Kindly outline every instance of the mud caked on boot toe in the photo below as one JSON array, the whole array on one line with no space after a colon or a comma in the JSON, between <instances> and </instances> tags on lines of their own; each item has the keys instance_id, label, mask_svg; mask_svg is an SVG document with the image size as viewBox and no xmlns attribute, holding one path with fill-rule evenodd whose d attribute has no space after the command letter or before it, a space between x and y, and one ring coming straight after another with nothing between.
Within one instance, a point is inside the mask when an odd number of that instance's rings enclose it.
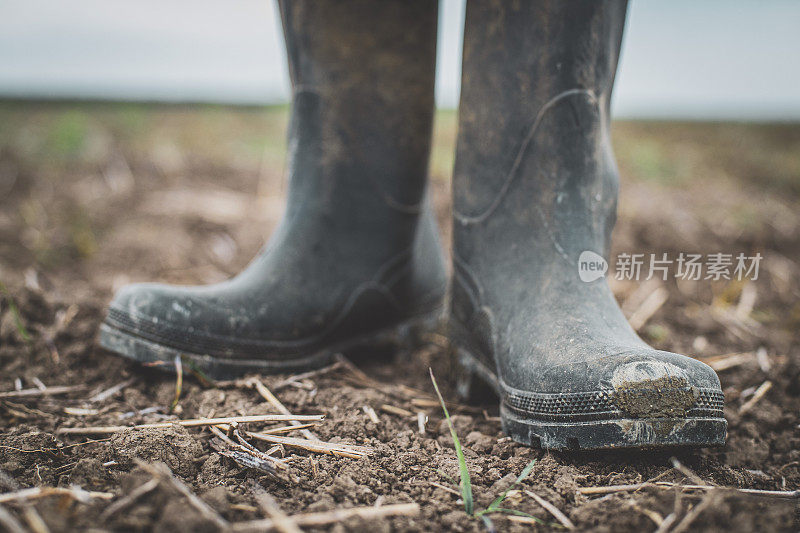
<instances>
[{"instance_id":1,"label":"mud caked on boot toe","mask_svg":"<svg viewBox=\"0 0 800 533\"><path fill-rule=\"evenodd\" d=\"M289 138L289 204L281 224L257 258L239 276L214 286L180 287L158 284L138 284L123 288L113 300L101 329L100 342L105 348L142 362L173 361L179 354L213 377L230 377L250 371L275 372L305 369L325 363L331 355L438 316L447 282L435 223L425 195L432 118L437 17L435 2L340 2L286 1L281 8L294 93Z\"/></svg>"},{"instance_id":2,"label":"mud caked on boot toe","mask_svg":"<svg viewBox=\"0 0 800 533\"><path fill-rule=\"evenodd\" d=\"M460 121L454 184L453 274L450 333L462 366L464 393L475 375L488 382L500 397L503 429L519 443L555 449L589 449L662 446L699 446L724 444L726 429L719 379L710 367L690 357L651 349L636 334L623 316L604 277L583 282L579 275L579 259L584 251L606 257L616 211L618 178L609 138L609 104L626 10L625 2L525 2L517 4L472 0L467 7Z\"/></svg>"}]
</instances>

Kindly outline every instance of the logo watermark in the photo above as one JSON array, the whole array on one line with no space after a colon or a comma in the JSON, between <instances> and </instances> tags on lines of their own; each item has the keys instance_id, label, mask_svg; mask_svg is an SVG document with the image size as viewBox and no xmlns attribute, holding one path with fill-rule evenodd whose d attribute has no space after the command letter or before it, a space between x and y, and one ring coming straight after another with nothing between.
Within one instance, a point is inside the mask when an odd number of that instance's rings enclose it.
<instances>
[{"instance_id":1,"label":"logo watermark","mask_svg":"<svg viewBox=\"0 0 800 533\"><path fill-rule=\"evenodd\" d=\"M707 254L682 253L675 255L668 254L620 253L616 258L614 269L614 279L621 281L638 281L654 279L665 281L671 277L683 280L707 280L712 281L748 279L754 281L758 279L761 254L749 255L742 253L725 253L719 252ZM578 262L578 272L581 280L588 283L604 277L609 268L608 262L600 255L587 249L580 254Z\"/></svg>"},{"instance_id":2,"label":"logo watermark","mask_svg":"<svg viewBox=\"0 0 800 533\"><path fill-rule=\"evenodd\" d=\"M600 255L592 251L586 250L581 253L579 257L579 275L581 280L588 283L604 277L608 269L608 262Z\"/></svg>"}]
</instances>

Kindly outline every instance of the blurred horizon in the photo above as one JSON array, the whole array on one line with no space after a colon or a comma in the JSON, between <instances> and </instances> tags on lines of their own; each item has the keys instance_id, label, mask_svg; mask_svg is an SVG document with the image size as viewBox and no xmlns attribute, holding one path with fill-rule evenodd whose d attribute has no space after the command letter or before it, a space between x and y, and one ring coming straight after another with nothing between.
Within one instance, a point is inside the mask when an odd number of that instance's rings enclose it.
<instances>
[{"instance_id":1,"label":"blurred horizon","mask_svg":"<svg viewBox=\"0 0 800 533\"><path fill-rule=\"evenodd\" d=\"M4 0L0 24L0 99L83 100L251 105L283 104L289 100L289 86L279 18L274 3L260 0L174 0L165 3L148 0L131 3L120 0L79 0L66 4L32 0ZM654 0L632 0L613 101L615 116L622 119L793 121L800 120L800 70L788 67L794 51L800 49L800 2L777 0L758 3L742 0L694 2L683 0L665 3ZM464 0L441 0L437 68L437 105L445 110L457 107L460 78L460 60Z\"/></svg>"}]
</instances>

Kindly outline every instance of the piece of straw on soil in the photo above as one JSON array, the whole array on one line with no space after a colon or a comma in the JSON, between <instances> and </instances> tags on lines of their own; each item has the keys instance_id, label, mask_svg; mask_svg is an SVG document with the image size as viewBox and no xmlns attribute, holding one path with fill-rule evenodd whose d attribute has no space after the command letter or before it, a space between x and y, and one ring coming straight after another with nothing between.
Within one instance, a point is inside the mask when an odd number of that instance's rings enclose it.
<instances>
[{"instance_id":1,"label":"piece of straw on soil","mask_svg":"<svg viewBox=\"0 0 800 533\"><path fill-rule=\"evenodd\" d=\"M49 533L47 526L27 496L24 496L18 500L22 507L22 515L31 530L35 533ZM0 482L3 486L19 492L21 488L17 482L2 470L0 470ZM38 475L38 466L37 473Z\"/></svg>"},{"instance_id":2,"label":"piece of straw on soil","mask_svg":"<svg viewBox=\"0 0 800 533\"><path fill-rule=\"evenodd\" d=\"M256 495L255 499L262 511L268 518L272 520L275 528L282 533L302 533L302 531L298 526L287 514L282 511L272 496L262 490Z\"/></svg>"},{"instance_id":3,"label":"piece of straw on soil","mask_svg":"<svg viewBox=\"0 0 800 533\"><path fill-rule=\"evenodd\" d=\"M706 486L710 485L701 478L689 468L684 465L675 457L671 457L670 462L675 470L677 470L697 485Z\"/></svg>"},{"instance_id":4,"label":"piece of straw on soil","mask_svg":"<svg viewBox=\"0 0 800 533\"><path fill-rule=\"evenodd\" d=\"M742 415L750 411L766 394L772 387L772 381L767 380L758 387L751 398L741 406L739 410L739 414Z\"/></svg>"},{"instance_id":5,"label":"piece of straw on soil","mask_svg":"<svg viewBox=\"0 0 800 533\"><path fill-rule=\"evenodd\" d=\"M675 484L670 483L666 485L661 485L658 483L652 483L644 482L643 483L616 485L583 487L578 488L576 492L582 495L603 495L621 492L628 492L637 491L644 488L672 487ZM689 488L688 486L684 486L684 488ZM709 486L708 488L713 488Z\"/></svg>"},{"instance_id":6,"label":"piece of straw on soil","mask_svg":"<svg viewBox=\"0 0 800 533\"><path fill-rule=\"evenodd\" d=\"M709 309L710 311L709 316L735 336L745 342L750 342L754 338L763 341L769 340L764 332L764 328L757 322L753 320L742 321L737 318L735 314L726 308L722 308L718 305L712 305Z\"/></svg>"},{"instance_id":7,"label":"piece of straw on soil","mask_svg":"<svg viewBox=\"0 0 800 533\"><path fill-rule=\"evenodd\" d=\"M655 531L654 533L667 533L677 519L678 515L678 511L674 511L665 517L662 522Z\"/></svg>"},{"instance_id":8,"label":"piece of straw on soil","mask_svg":"<svg viewBox=\"0 0 800 533\"><path fill-rule=\"evenodd\" d=\"M534 526L541 525L541 520L535 517L522 516L507 514L503 517L508 520L516 523L529 525Z\"/></svg>"},{"instance_id":9,"label":"piece of straw on soil","mask_svg":"<svg viewBox=\"0 0 800 533\"><path fill-rule=\"evenodd\" d=\"M23 507L23 515L30 529L34 533L50 533L50 530L45 522L34 506L32 504L28 504Z\"/></svg>"},{"instance_id":10,"label":"piece of straw on soil","mask_svg":"<svg viewBox=\"0 0 800 533\"><path fill-rule=\"evenodd\" d=\"M551 503L547 501L537 494L528 490L524 490L524 493L533 499L563 525L566 529L571 530L575 529L575 526L567 516Z\"/></svg>"},{"instance_id":11,"label":"piece of straw on soil","mask_svg":"<svg viewBox=\"0 0 800 533\"><path fill-rule=\"evenodd\" d=\"M305 380L303 381L294 381L290 382L288 386L307 391L316 391L316 386L313 381L309 380Z\"/></svg>"},{"instance_id":12,"label":"piece of straw on soil","mask_svg":"<svg viewBox=\"0 0 800 533\"><path fill-rule=\"evenodd\" d=\"M393 405L387 404L382 404L380 409L385 412L403 417L410 418L414 416L412 412L402 408Z\"/></svg>"},{"instance_id":13,"label":"piece of straw on soil","mask_svg":"<svg viewBox=\"0 0 800 533\"><path fill-rule=\"evenodd\" d=\"M247 445L235 442L228 436L223 433L217 428L213 426L209 428L212 433L231 448L236 451L254 457L258 461L248 462L247 466L257 465L253 467L263 469L271 473L276 473L277 469L287 469L285 462L269 455L256 449L247 443ZM261 462L270 466L259 467Z\"/></svg>"},{"instance_id":14,"label":"piece of straw on soil","mask_svg":"<svg viewBox=\"0 0 800 533\"><path fill-rule=\"evenodd\" d=\"M394 516L415 516L419 514L420 508L417 503L403 503L378 507L368 506L345 509L337 509L325 512L289 515L289 519L298 526L314 527L338 523L353 517L357 517L367 520L371 520ZM234 523L230 529L235 532L261 532L276 529L276 525L273 519L265 519L253 521Z\"/></svg>"},{"instance_id":15,"label":"piece of straw on soil","mask_svg":"<svg viewBox=\"0 0 800 533\"><path fill-rule=\"evenodd\" d=\"M660 527L664 521L664 517L656 511L646 508L642 507L635 503L631 503L631 508L643 514L649 518L656 526L656 527Z\"/></svg>"},{"instance_id":16,"label":"piece of straw on soil","mask_svg":"<svg viewBox=\"0 0 800 533\"><path fill-rule=\"evenodd\" d=\"M753 361L756 359L753 353L746 352L742 353L735 353L705 358L702 360L717 372L734 368Z\"/></svg>"},{"instance_id":17,"label":"piece of straw on soil","mask_svg":"<svg viewBox=\"0 0 800 533\"><path fill-rule=\"evenodd\" d=\"M22 526L4 507L0 506L0 524L10 533L26 533L24 528Z\"/></svg>"},{"instance_id":18,"label":"piece of straw on soil","mask_svg":"<svg viewBox=\"0 0 800 533\"><path fill-rule=\"evenodd\" d=\"M402 391L406 396L411 397L426 397L430 398L434 397L426 391L410 387L401 383L397 385L398 390Z\"/></svg>"},{"instance_id":19,"label":"piece of straw on soil","mask_svg":"<svg viewBox=\"0 0 800 533\"><path fill-rule=\"evenodd\" d=\"M483 414L483 408L470 406L448 401L444 403L449 409L481 415ZM436 400L424 398L412 398L410 401L413 406L420 408L436 408L440 407L440 403Z\"/></svg>"},{"instance_id":20,"label":"piece of straw on soil","mask_svg":"<svg viewBox=\"0 0 800 533\"><path fill-rule=\"evenodd\" d=\"M767 352L766 348L762 346L757 349L756 354L756 359L760 368L764 373L768 373L772 369L772 364Z\"/></svg>"},{"instance_id":21,"label":"piece of straw on soil","mask_svg":"<svg viewBox=\"0 0 800 533\"><path fill-rule=\"evenodd\" d=\"M669 299L669 293L667 289L661 286L659 286L649 294L638 308L630 315L629 322L632 328L637 331L641 329L647 322L663 305Z\"/></svg>"},{"instance_id":22,"label":"piece of straw on soil","mask_svg":"<svg viewBox=\"0 0 800 533\"><path fill-rule=\"evenodd\" d=\"M363 405L362 409L371 421L375 424L379 424L380 420L377 415L375 411L372 407L368 405Z\"/></svg>"},{"instance_id":23,"label":"piece of straw on soil","mask_svg":"<svg viewBox=\"0 0 800 533\"><path fill-rule=\"evenodd\" d=\"M304 449L308 451L325 454L342 456L352 458L359 458L372 453L372 448L341 443L332 443L321 441L314 441L290 437L251 432L247 432L246 435L252 438L266 442Z\"/></svg>"},{"instance_id":24,"label":"piece of straw on soil","mask_svg":"<svg viewBox=\"0 0 800 533\"><path fill-rule=\"evenodd\" d=\"M318 369L291 376L273 385L273 389L277 391L285 387L289 386L293 383L320 376L341 368L343 368L343 364L339 360L330 365L319 369Z\"/></svg>"},{"instance_id":25,"label":"piece of straw on soil","mask_svg":"<svg viewBox=\"0 0 800 533\"><path fill-rule=\"evenodd\" d=\"M101 517L104 521L116 513L123 510L136 502L140 498L155 489L159 483L159 479L155 477L133 489L130 493L115 502L109 506L102 512Z\"/></svg>"},{"instance_id":26,"label":"piece of straw on soil","mask_svg":"<svg viewBox=\"0 0 800 533\"><path fill-rule=\"evenodd\" d=\"M367 383L374 383L381 384L371 378L348 359L341 353L337 353L334 357L339 364L351 372L355 376L360 380Z\"/></svg>"},{"instance_id":27,"label":"piece of straw on soil","mask_svg":"<svg viewBox=\"0 0 800 533\"><path fill-rule=\"evenodd\" d=\"M420 411L417 413L417 417L418 429L419 433L424 435L426 432L426 428L427 416L424 412Z\"/></svg>"},{"instance_id":28,"label":"piece of straw on soil","mask_svg":"<svg viewBox=\"0 0 800 533\"><path fill-rule=\"evenodd\" d=\"M235 503L230 505L230 509L243 511L252 513L256 513L259 509L256 507L250 505L244 504L237 504Z\"/></svg>"},{"instance_id":29,"label":"piece of straw on soil","mask_svg":"<svg viewBox=\"0 0 800 533\"><path fill-rule=\"evenodd\" d=\"M22 507L22 515L31 531L35 533L49 533L49 529L30 500L33 496L30 496L30 489L21 489L17 482L2 470L0 470L0 481L5 487L15 490L18 497L22 493L21 497L11 500L19 503ZM88 501L88 499L83 493L81 496L82 501ZM85 492L77 488L76 491ZM41 487L36 487L41 491ZM36 494L41 495L40 491ZM12 520L12 526L15 525ZM37 467L37 475L38 473L38 465Z\"/></svg>"},{"instance_id":30,"label":"piece of straw on soil","mask_svg":"<svg viewBox=\"0 0 800 533\"><path fill-rule=\"evenodd\" d=\"M74 416L90 416L100 414L98 409L85 408L71 407L64 407L63 411L66 414Z\"/></svg>"},{"instance_id":31,"label":"piece of straw on soil","mask_svg":"<svg viewBox=\"0 0 800 533\"><path fill-rule=\"evenodd\" d=\"M784 491L740 488L732 487L725 487L710 485L689 485L667 482L656 482L654 483L642 483L622 485L583 487L577 489L577 493L583 495L603 495L621 492L630 492L639 490L645 488L650 488L671 489L675 488L683 490L711 490L718 489L722 491L726 491L752 495L757 496L781 498L791 499L800 498L800 490Z\"/></svg>"},{"instance_id":32,"label":"piece of straw on soil","mask_svg":"<svg viewBox=\"0 0 800 533\"><path fill-rule=\"evenodd\" d=\"M279 479L281 479L272 464L257 457L241 449L233 449L226 445L216 443L212 440L211 446L218 454L229 459L238 465L243 468L248 468L274 476ZM295 481L293 478L289 477L289 481Z\"/></svg>"},{"instance_id":33,"label":"piece of straw on soil","mask_svg":"<svg viewBox=\"0 0 800 533\"><path fill-rule=\"evenodd\" d=\"M54 487L32 487L34 488L21 489L13 492L0 494L0 503L41 498L53 495L63 496L67 496L78 501L86 502L91 499L110 499L114 497L113 493L86 491L78 488Z\"/></svg>"},{"instance_id":34,"label":"piece of straw on soil","mask_svg":"<svg viewBox=\"0 0 800 533\"><path fill-rule=\"evenodd\" d=\"M282 457L285 457L285 447L282 445L272 445L265 453L268 455L273 455L276 453L280 452Z\"/></svg>"},{"instance_id":35,"label":"piece of straw on soil","mask_svg":"<svg viewBox=\"0 0 800 533\"><path fill-rule=\"evenodd\" d=\"M259 431L260 433L276 435L277 434L287 433L298 430L314 427L319 424L311 423L305 423L305 424L281 426L270 428L266 428ZM226 430L227 425L220 425L216 427Z\"/></svg>"},{"instance_id":36,"label":"piece of straw on soil","mask_svg":"<svg viewBox=\"0 0 800 533\"><path fill-rule=\"evenodd\" d=\"M136 381L136 377L132 377L113 386L99 392L90 398L89 397L88 402L93 403L105 401L132 384Z\"/></svg>"},{"instance_id":37,"label":"piece of straw on soil","mask_svg":"<svg viewBox=\"0 0 800 533\"><path fill-rule=\"evenodd\" d=\"M434 487L445 491L454 495L455 495L460 498L461 497L461 493L460 492L456 490L441 484L434 481L429 480L428 483L429 484Z\"/></svg>"},{"instance_id":38,"label":"piece of straw on soil","mask_svg":"<svg viewBox=\"0 0 800 533\"><path fill-rule=\"evenodd\" d=\"M85 388L85 385L76 385L74 386L57 386L47 387L44 389L35 388L0 392L0 398L18 398L42 396L49 396L65 394Z\"/></svg>"},{"instance_id":39,"label":"piece of straw on soil","mask_svg":"<svg viewBox=\"0 0 800 533\"><path fill-rule=\"evenodd\" d=\"M256 389L258 393L280 413L289 416L293 415L285 406L260 380L253 378L248 383ZM301 434L308 439L313 440L320 440L317 436L308 429L302 429ZM292 421L290 425L300 425L300 422Z\"/></svg>"},{"instance_id":40,"label":"piece of straw on soil","mask_svg":"<svg viewBox=\"0 0 800 533\"><path fill-rule=\"evenodd\" d=\"M150 464L137 460L137 464L154 476L170 484L184 496L187 500L202 516L215 524L220 529L224 531L229 529L230 524L213 509L201 499L192 492L184 483L177 479L169 468L165 464L161 463Z\"/></svg>"},{"instance_id":41,"label":"piece of straw on soil","mask_svg":"<svg viewBox=\"0 0 800 533\"><path fill-rule=\"evenodd\" d=\"M680 522L671 529L671 533L683 533L688 530L691 525L699 516L703 511L718 502L721 494L717 491L711 491L705 495L703 499L688 512L686 514Z\"/></svg>"},{"instance_id":42,"label":"piece of straw on soil","mask_svg":"<svg viewBox=\"0 0 800 533\"><path fill-rule=\"evenodd\" d=\"M231 434L244 449L253 455L260 458L267 460L274 459L269 455L256 448L245 439L241 433L238 425L231 425ZM283 461L276 459L274 460L279 462L279 464L283 464ZM215 428L211 428L212 430Z\"/></svg>"},{"instance_id":43,"label":"piece of straw on soil","mask_svg":"<svg viewBox=\"0 0 800 533\"><path fill-rule=\"evenodd\" d=\"M800 499L800 490L784 491L740 488L727 489L732 490L737 492L756 496L771 497L791 499Z\"/></svg>"},{"instance_id":44,"label":"piece of straw on soil","mask_svg":"<svg viewBox=\"0 0 800 533\"><path fill-rule=\"evenodd\" d=\"M32 408L22 404L15 403L5 400L0 404L5 412L13 416L21 419L25 419L31 417L38 417L47 418L51 416L51 413L46 413L40 410Z\"/></svg>"},{"instance_id":45,"label":"piece of straw on soil","mask_svg":"<svg viewBox=\"0 0 800 533\"><path fill-rule=\"evenodd\" d=\"M256 415L232 417L190 419L169 421L157 423L143 424L131 426L105 426L83 427L72 427L60 428L56 430L57 434L85 435L98 434L110 434L130 429L150 429L167 428L175 424L185 427L194 427L213 426L235 422L240 424L247 423L287 421L295 421L299 422L316 421L324 419L324 415L296 415L271 414L267 415Z\"/></svg>"}]
</instances>

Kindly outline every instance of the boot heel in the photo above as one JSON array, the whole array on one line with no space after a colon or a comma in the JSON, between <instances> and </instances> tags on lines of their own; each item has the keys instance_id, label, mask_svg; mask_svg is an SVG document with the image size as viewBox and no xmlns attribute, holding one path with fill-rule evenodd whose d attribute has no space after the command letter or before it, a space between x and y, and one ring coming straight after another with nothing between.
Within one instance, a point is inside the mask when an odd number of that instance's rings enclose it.
<instances>
[{"instance_id":1,"label":"boot heel","mask_svg":"<svg viewBox=\"0 0 800 533\"><path fill-rule=\"evenodd\" d=\"M454 348L456 363L456 390L458 395L462 401L468 404L480 404L489 402L497 399L498 395L494 389L482 375L483 373L478 369L472 356L461 350Z\"/></svg>"},{"instance_id":2,"label":"boot heel","mask_svg":"<svg viewBox=\"0 0 800 533\"><path fill-rule=\"evenodd\" d=\"M406 322L396 327L393 333L395 343L399 353L410 353L431 341L425 336L440 329L442 315L440 309L420 318Z\"/></svg>"},{"instance_id":3,"label":"boot heel","mask_svg":"<svg viewBox=\"0 0 800 533\"><path fill-rule=\"evenodd\" d=\"M413 352L416 348L420 346L424 332L422 328L416 324L407 323L400 326L398 326L394 333L394 341L398 353L405 354Z\"/></svg>"}]
</instances>

